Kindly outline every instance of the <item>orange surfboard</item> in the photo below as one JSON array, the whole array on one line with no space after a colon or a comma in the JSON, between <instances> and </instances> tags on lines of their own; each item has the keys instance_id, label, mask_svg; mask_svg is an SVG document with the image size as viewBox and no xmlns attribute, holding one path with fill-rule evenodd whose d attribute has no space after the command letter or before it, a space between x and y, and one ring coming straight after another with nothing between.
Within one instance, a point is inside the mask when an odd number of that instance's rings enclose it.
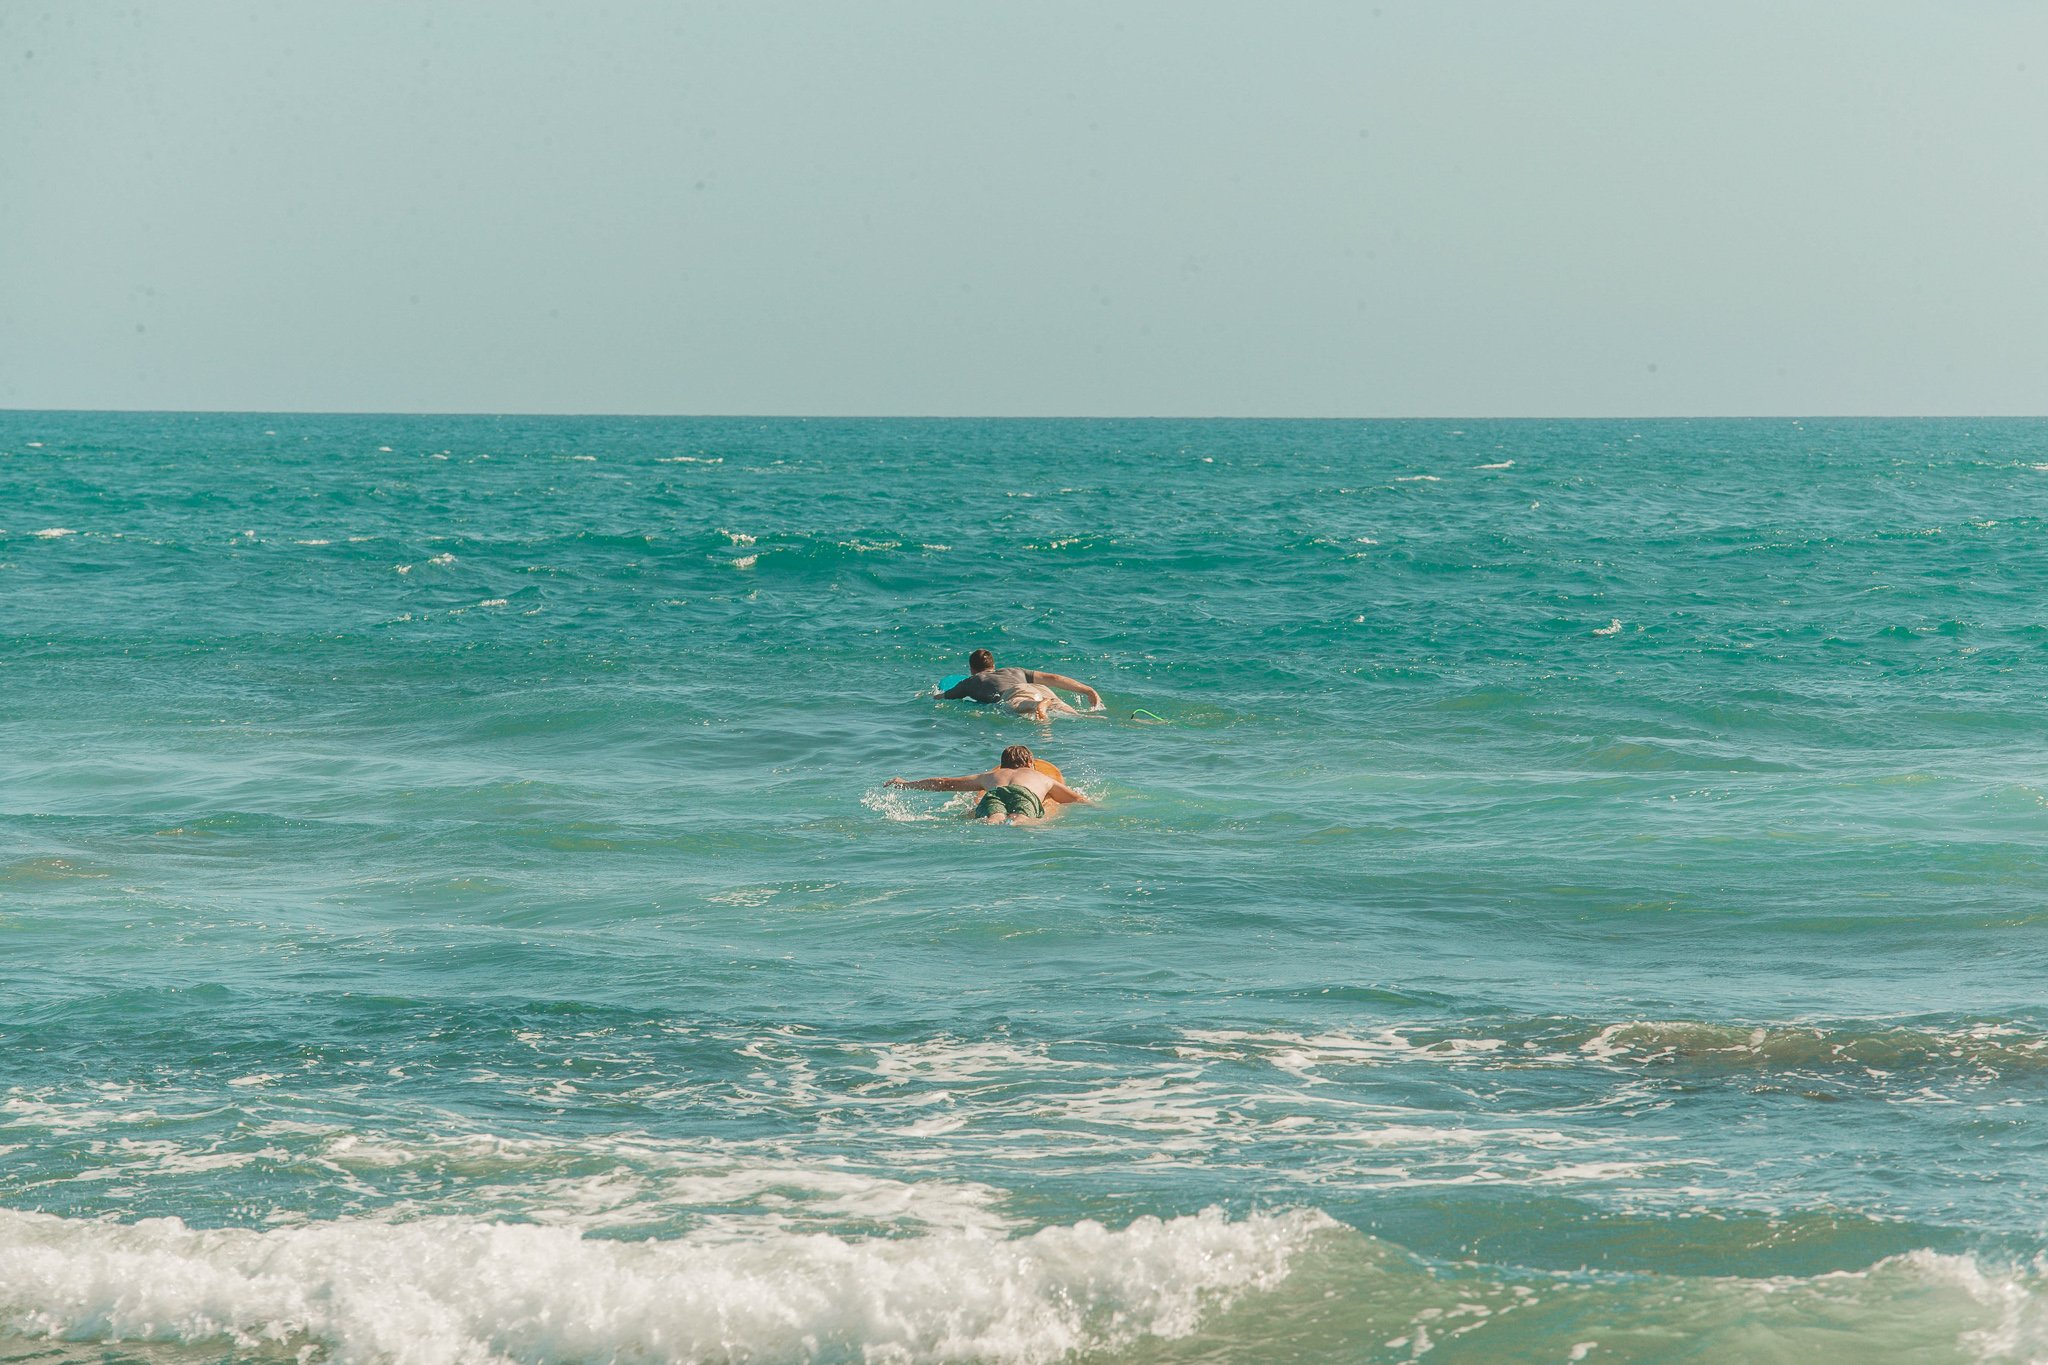
<instances>
[{"instance_id":1,"label":"orange surfboard","mask_svg":"<svg viewBox=\"0 0 2048 1365\"><path fill-rule=\"evenodd\" d=\"M1049 761L1041 758L1034 758L1033 765L1037 770L1058 782L1064 784L1064 778L1060 769Z\"/></svg>"}]
</instances>

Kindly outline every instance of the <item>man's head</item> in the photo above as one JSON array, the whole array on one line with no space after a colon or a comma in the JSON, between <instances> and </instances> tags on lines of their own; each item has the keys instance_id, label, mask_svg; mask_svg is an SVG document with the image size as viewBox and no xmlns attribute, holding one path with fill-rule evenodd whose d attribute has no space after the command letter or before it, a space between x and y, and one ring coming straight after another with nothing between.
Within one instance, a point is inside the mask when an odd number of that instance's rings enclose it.
<instances>
[{"instance_id":1,"label":"man's head","mask_svg":"<svg viewBox=\"0 0 2048 1365\"><path fill-rule=\"evenodd\" d=\"M1021 745L1012 745L1002 751L999 767L1006 769L1023 769L1033 766L1033 755L1028 747Z\"/></svg>"},{"instance_id":2,"label":"man's head","mask_svg":"<svg viewBox=\"0 0 2048 1365\"><path fill-rule=\"evenodd\" d=\"M992 652L984 648L972 651L969 656L970 673L979 673L994 669L994 661Z\"/></svg>"}]
</instances>

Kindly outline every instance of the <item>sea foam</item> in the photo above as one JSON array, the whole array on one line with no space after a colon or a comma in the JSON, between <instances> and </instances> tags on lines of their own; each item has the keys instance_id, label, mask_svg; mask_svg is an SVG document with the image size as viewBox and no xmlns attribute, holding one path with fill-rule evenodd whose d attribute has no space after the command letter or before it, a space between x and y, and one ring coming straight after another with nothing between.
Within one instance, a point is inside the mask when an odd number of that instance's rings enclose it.
<instances>
[{"instance_id":1,"label":"sea foam","mask_svg":"<svg viewBox=\"0 0 2048 1365\"><path fill-rule=\"evenodd\" d=\"M175 1218L121 1224L0 1210L0 1326L35 1337L231 1343L238 1348L323 1346L338 1361L430 1365L597 1360L628 1362L831 1360L1037 1362L1195 1332L1208 1312L1285 1279L1291 1259L1331 1220L1308 1211L1231 1220L1214 1210L1169 1220L1142 1218L1118 1231L1088 1221L1009 1239L969 1232L898 1240L784 1235L745 1241L591 1239L574 1230L448 1218L399 1223L352 1219L265 1230L191 1228Z\"/></svg>"}]
</instances>

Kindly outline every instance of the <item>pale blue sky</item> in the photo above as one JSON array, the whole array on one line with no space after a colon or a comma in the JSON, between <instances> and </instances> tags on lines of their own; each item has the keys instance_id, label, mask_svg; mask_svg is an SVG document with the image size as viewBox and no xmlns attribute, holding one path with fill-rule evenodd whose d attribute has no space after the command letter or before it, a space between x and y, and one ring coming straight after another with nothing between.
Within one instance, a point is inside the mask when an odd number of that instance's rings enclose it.
<instances>
[{"instance_id":1,"label":"pale blue sky","mask_svg":"<svg viewBox=\"0 0 2048 1365\"><path fill-rule=\"evenodd\" d=\"M0 406L811 414L1558 415L2048 412L2048 6L2026 3L1481 2L1342 4L887 3L601 4L0 0Z\"/></svg>"}]
</instances>

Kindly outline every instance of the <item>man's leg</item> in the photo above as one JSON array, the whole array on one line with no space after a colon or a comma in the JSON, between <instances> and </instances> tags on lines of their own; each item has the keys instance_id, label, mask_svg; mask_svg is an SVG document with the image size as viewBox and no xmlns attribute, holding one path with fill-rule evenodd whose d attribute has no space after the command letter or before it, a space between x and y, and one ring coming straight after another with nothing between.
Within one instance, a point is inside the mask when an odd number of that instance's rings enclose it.
<instances>
[{"instance_id":1,"label":"man's leg","mask_svg":"<svg viewBox=\"0 0 2048 1365\"><path fill-rule=\"evenodd\" d=\"M1006 705L1016 714L1040 722L1048 721L1055 714L1080 715L1050 690L1038 685L1029 685L1013 692L1004 699Z\"/></svg>"}]
</instances>

